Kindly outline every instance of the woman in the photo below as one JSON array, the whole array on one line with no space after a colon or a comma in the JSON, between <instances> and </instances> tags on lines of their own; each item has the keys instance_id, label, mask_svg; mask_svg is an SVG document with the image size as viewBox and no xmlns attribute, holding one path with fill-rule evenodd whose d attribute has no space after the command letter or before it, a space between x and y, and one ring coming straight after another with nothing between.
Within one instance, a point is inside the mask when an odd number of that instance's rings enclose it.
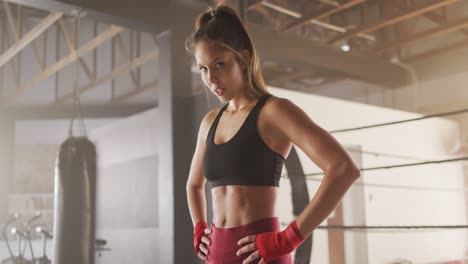
<instances>
[{"instance_id":1,"label":"woman","mask_svg":"<svg viewBox=\"0 0 468 264\"><path fill-rule=\"evenodd\" d=\"M270 95L265 87L256 50L238 14L230 6L220 5L201 14L197 19L194 31L187 41L187 49L195 57L204 83L225 105L206 114L202 121L187 183L187 197L192 220L195 226L194 239L194 248L198 256L209 264L268 263L282 264L291 263L291 253L335 208L349 187L359 177L360 172L351 159L335 139L311 120L305 113L290 101ZM302 149L304 153L324 171L325 176L315 196L305 209L285 230L281 231L278 220L274 212L282 166L293 144ZM211 184L213 211L213 219L210 230L206 222L206 208L204 188L207 179Z\"/></svg>"}]
</instances>

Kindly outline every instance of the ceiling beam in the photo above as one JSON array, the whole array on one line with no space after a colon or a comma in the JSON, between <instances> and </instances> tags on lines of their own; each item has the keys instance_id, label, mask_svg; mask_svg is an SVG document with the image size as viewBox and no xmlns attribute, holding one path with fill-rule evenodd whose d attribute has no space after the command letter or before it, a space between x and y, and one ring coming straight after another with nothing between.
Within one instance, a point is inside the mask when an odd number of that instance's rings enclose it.
<instances>
[{"instance_id":1,"label":"ceiling beam","mask_svg":"<svg viewBox=\"0 0 468 264\"><path fill-rule=\"evenodd\" d=\"M325 47L311 41L275 32L269 32L260 29L254 25L248 24L249 31L262 58L304 68L311 68L321 71L334 72L338 76L365 81L386 87L400 87L408 84L412 81L410 72L403 67L381 60L342 52L329 47ZM193 24L196 17L205 7L199 8L194 8L188 5L182 6L166 4L166 1L134 0L130 9L126 0L124 5L120 0L115 2L115 6L105 5L100 1L63 0L59 1L45 0L9 0L7 1L26 2L39 6L39 3L53 5L60 4L69 11L72 6L82 6L88 14L93 13L102 15L95 18L100 22L104 18L112 17L116 20L108 22L118 24L122 22L116 17L119 10L121 16L135 22L144 22L151 28L148 32L164 31L170 28L170 17L177 14L179 23ZM90 9L90 5L95 5L96 9ZM146 9L145 11L138 13L142 9ZM84 1L88 5L84 7Z\"/></svg>"},{"instance_id":2,"label":"ceiling beam","mask_svg":"<svg viewBox=\"0 0 468 264\"><path fill-rule=\"evenodd\" d=\"M456 50L463 48L468 48L468 40L464 39L463 40L452 43L435 48L428 51L413 55L402 58L402 61L408 63L412 63L417 61L422 60L439 55L451 52L453 52Z\"/></svg>"},{"instance_id":3,"label":"ceiling beam","mask_svg":"<svg viewBox=\"0 0 468 264\"><path fill-rule=\"evenodd\" d=\"M445 6L441 8L441 12L440 14L434 11L428 12L423 14L423 17L427 18L429 20L438 25L444 26L445 23L447 23L447 6ZM403 9L407 7L410 3L406 1L406 5L403 5L397 1L393 1L392 3L396 9ZM468 36L468 30L466 29L462 29L458 31L466 36Z\"/></svg>"},{"instance_id":4,"label":"ceiling beam","mask_svg":"<svg viewBox=\"0 0 468 264\"><path fill-rule=\"evenodd\" d=\"M159 49L156 49L143 55L137 58L130 62L121 65L115 69L110 73L81 87L77 88L77 95L79 96L84 93L106 82L114 79L124 74L129 71L134 69L148 62L159 59ZM58 104L63 104L68 100L73 99L74 95L74 91L72 91L58 98L56 102Z\"/></svg>"},{"instance_id":5,"label":"ceiling beam","mask_svg":"<svg viewBox=\"0 0 468 264\"><path fill-rule=\"evenodd\" d=\"M27 33L17 42L0 56L0 68L4 65L12 58L17 54L35 39L42 33L50 27L53 23L59 19L63 15L60 13L52 13L45 18L37 25Z\"/></svg>"},{"instance_id":6,"label":"ceiling beam","mask_svg":"<svg viewBox=\"0 0 468 264\"><path fill-rule=\"evenodd\" d=\"M122 27L114 26L109 26L109 28L76 50L76 51L69 54L48 68L43 72L37 75L23 85L16 89L13 94L12 98L7 99L7 102L12 102L16 101L16 98L27 90L31 88L52 75L65 67L87 53L95 49L104 42L108 40L122 31L123 29Z\"/></svg>"},{"instance_id":7,"label":"ceiling beam","mask_svg":"<svg viewBox=\"0 0 468 264\"><path fill-rule=\"evenodd\" d=\"M342 35L340 35L328 41L328 44L331 45L347 40L354 37L360 33L367 33L375 31L381 28L395 24L416 16L418 16L436 9L455 3L460 0L440 0L438 1L431 1L427 4L409 9L397 14L382 19L378 21L372 21Z\"/></svg>"},{"instance_id":8,"label":"ceiling beam","mask_svg":"<svg viewBox=\"0 0 468 264\"><path fill-rule=\"evenodd\" d=\"M282 13L289 16L301 19L303 15L299 13L280 6L275 4L272 4L267 2L263 2L262 5L281 13ZM348 31L349 30L344 27L343 27L324 22L320 20L316 19L314 19L307 23L309 23L326 28L330 30L337 31L341 33ZM367 34L358 34L357 36L373 41L375 41L375 37ZM286 31L288 30L284 30L282 31Z\"/></svg>"},{"instance_id":9,"label":"ceiling beam","mask_svg":"<svg viewBox=\"0 0 468 264\"><path fill-rule=\"evenodd\" d=\"M447 23L443 26L438 27L434 29L415 34L409 37L402 40L394 41L376 48L371 51L371 53L377 54L390 49L398 47L400 48L411 44L418 41L428 38L435 37L440 35L460 30L460 29L468 27L468 17L454 21Z\"/></svg>"},{"instance_id":10,"label":"ceiling beam","mask_svg":"<svg viewBox=\"0 0 468 264\"><path fill-rule=\"evenodd\" d=\"M320 20L316 20L310 23L320 26L328 29L334 31L341 33L344 33L350 30L346 29L348 28L338 26L331 24L319 21ZM372 35L366 34L362 34L360 33L356 36L372 41L376 41L376 37Z\"/></svg>"},{"instance_id":11,"label":"ceiling beam","mask_svg":"<svg viewBox=\"0 0 468 264\"><path fill-rule=\"evenodd\" d=\"M115 39L116 43L119 47L125 61L127 62L131 62L132 53L131 50L132 49L128 50L124 43L121 36L119 35L117 35ZM130 70L129 73L132 80L134 86L140 86L140 81L136 74L133 70ZM133 38L130 38L130 47L132 47ZM112 55L115 56L115 54Z\"/></svg>"},{"instance_id":12,"label":"ceiling beam","mask_svg":"<svg viewBox=\"0 0 468 264\"><path fill-rule=\"evenodd\" d=\"M59 19L58 23L59 25L60 30L62 33L66 44L68 48L71 53L76 53L76 43L74 43L78 40L72 41L72 40L66 29L65 23L64 23L63 19ZM89 80L93 80L95 77L82 57L79 57L78 60L82 68L87 76Z\"/></svg>"},{"instance_id":13,"label":"ceiling beam","mask_svg":"<svg viewBox=\"0 0 468 264\"><path fill-rule=\"evenodd\" d=\"M273 24L275 29L277 29L279 26L281 22L278 18L274 17L266 8L260 5L256 7L255 6L254 10L259 13L264 17L272 24Z\"/></svg>"},{"instance_id":14,"label":"ceiling beam","mask_svg":"<svg viewBox=\"0 0 468 264\"><path fill-rule=\"evenodd\" d=\"M248 0L247 3L247 10L252 10L259 7L263 2L266 2L266 0Z\"/></svg>"},{"instance_id":15,"label":"ceiling beam","mask_svg":"<svg viewBox=\"0 0 468 264\"><path fill-rule=\"evenodd\" d=\"M170 19L168 10L172 2L178 2L176 1L133 0L130 2L126 0L100 1L66 0L4 0L4 1L39 9L63 13L64 15L75 16L81 13L88 18L105 23L119 25L124 27L156 34L158 34L168 29Z\"/></svg>"},{"instance_id":16,"label":"ceiling beam","mask_svg":"<svg viewBox=\"0 0 468 264\"><path fill-rule=\"evenodd\" d=\"M444 20L441 15L438 14L434 12L429 12L425 14L424 15L424 16L433 22L434 22L439 25L443 25L442 26L448 21L444 21ZM457 30L461 33L466 36L468 36L468 30L466 29L460 29L462 30Z\"/></svg>"},{"instance_id":17,"label":"ceiling beam","mask_svg":"<svg viewBox=\"0 0 468 264\"><path fill-rule=\"evenodd\" d=\"M379 59L361 55L342 52L330 47L326 47L318 44L312 41L306 40L276 32L268 32L250 24L249 30L256 46L258 48L261 58L275 61L301 68L307 68L311 67L320 71L334 72L338 76L347 77L351 79L357 79L390 88L397 88L411 83L411 75L408 70L398 65Z\"/></svg>"},{"instance_id":18,"label":"ceiling beam","mask_svg":"<svg viewBox=\"0 0 468 264\"><path fill-rule=\"evenodd\" d=\"M282 31L290 32L298 28L314 21L326 18L332 15L340 12L344 10L348 9L365 1L367 0L353 0L348 2L337 7L328 7L324 10L320 10L314 14L302 18L298 21L294 21L284 26L281 30Z\"/></svg>"},{"instance_id":19,"label":"ceiling beam","mask_svg":"<svg viewBox=\"0 0 468 264\"><path fill-rule=\"evenodd\" d=\"M341 5L339 2L332 0L320 0L321 3L326 4L337 7Z\"/></svg>"}]
</instances>

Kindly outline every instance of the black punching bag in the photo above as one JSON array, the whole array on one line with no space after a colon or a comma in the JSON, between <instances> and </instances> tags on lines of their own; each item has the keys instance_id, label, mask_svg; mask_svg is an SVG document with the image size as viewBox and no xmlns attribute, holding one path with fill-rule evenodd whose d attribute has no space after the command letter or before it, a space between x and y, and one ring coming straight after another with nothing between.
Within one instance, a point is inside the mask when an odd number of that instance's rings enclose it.
<instances>
[{"instance_id":1,"label":"black punching bag","mask_svg":"<svg viewBox=\"0 0 468 264\"><path fill-rule=\"evenodd\" d=\"M54 264L94 264L95 246L96 176L96 153L95 146L85 137L74 137L70 136L60 147L56 162L54 197Z\"/></svg>"}]
</instances>

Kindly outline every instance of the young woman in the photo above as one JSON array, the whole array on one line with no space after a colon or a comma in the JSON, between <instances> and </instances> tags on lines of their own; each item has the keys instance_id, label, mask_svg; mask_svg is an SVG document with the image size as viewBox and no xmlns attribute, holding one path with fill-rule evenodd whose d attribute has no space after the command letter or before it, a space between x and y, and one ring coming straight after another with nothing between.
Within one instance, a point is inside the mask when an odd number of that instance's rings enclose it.
<instances>
[{"instance_id":1,"label":"young woman","mask_svg":"<svg viewBox=\"0 0 468 264\"><path fill-rule=\"evenodd\" d=\"M288 100L270 95L265 87L256 50L238 14L230 6L220 5L203 13L197 18L194 31L187 40L187 49L195 57L204 83L225 105L206 114L202 121L187 183L188 203L194 227L194 248L199 257L210 264L267 263L284 264L291 263L291 253L335 208L347 190L360 174L359 170L338 142L329 134L317 125L299 108ZM278 218L274 210L278 195L278 189L283 163L294 143L301 150L324 171L325 176L316 194L306 208L285 230L281 231ZM204 187L207 180L211 183L213 214L211 229L206 222L206 205Z\"/></svg>"}]
</instances>

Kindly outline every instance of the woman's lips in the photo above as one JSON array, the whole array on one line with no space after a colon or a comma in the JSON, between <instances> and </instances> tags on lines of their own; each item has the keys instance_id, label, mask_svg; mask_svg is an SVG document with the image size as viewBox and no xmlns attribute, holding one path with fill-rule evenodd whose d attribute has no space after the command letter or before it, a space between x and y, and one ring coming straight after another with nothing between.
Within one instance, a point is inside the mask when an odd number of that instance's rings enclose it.
<instances>
[{"instance_id":1,"label":"woman's lips","mask_svg":"<svg viewBox=\"0 0 468 264\"><path fill-rule=\"evenodd\" d=\"M217 96L222 96L224 93L224 89L215 89L214 92L215 92Z\"/></svg>"}]
</instances>

